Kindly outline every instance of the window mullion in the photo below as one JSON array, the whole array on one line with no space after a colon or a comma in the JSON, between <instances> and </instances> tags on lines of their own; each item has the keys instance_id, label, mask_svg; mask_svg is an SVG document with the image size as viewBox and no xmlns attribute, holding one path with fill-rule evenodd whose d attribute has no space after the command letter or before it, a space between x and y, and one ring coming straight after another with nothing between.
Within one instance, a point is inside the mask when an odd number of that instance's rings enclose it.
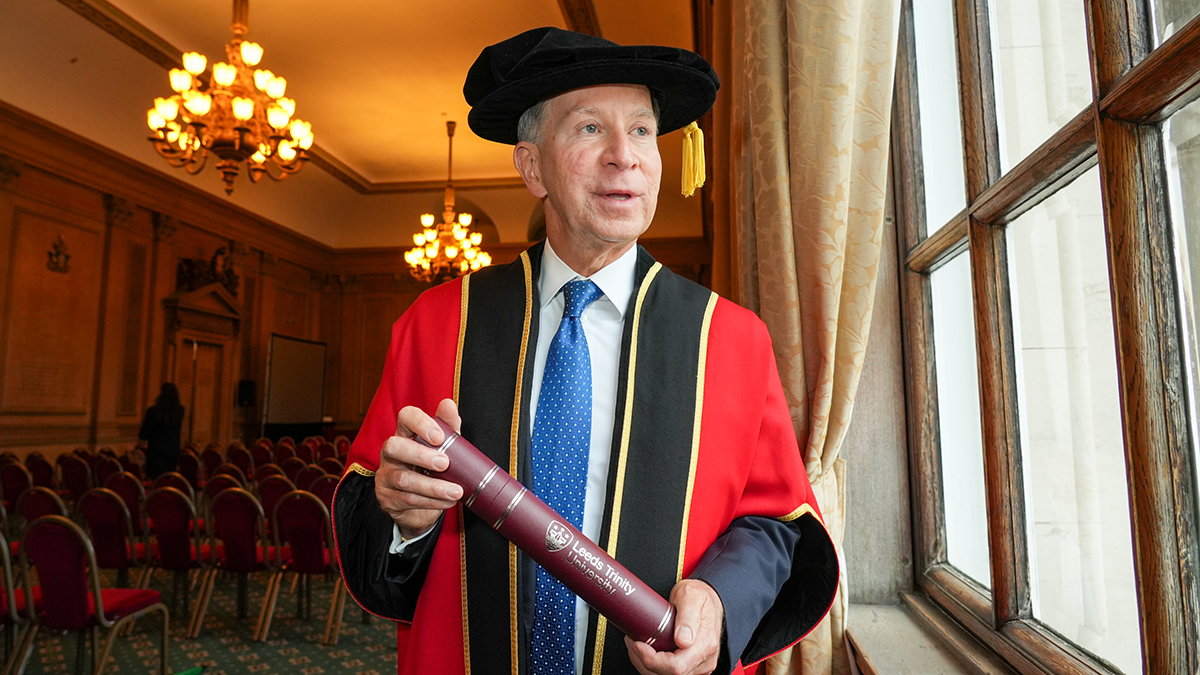
<instances>
[{"instance_id":1,"label":"window mullion","mask_svg":"<svg viewBox=\"0 0 1200 675\"><path fill-rule=\"evenodd\" d=\"M987 4L985 0L954 0L961 102L962 108L964 154L966 159L967 204L971 203L1000 176L999 146Z\"/></svg>"},{"instance_id":2,"label":"window mullion","mask_svg":"<svg viewBox=\"0 0 1200 675\"><path fill-rule=\"evenodd\" d=\"M995 627L999 628L1007 622L1031 617L1031 601L1028 569L1026 511L1017 402L1018 390L1005 230L970 219L969 234L975 314L975 330L978 359L984 466L992 572L992 587Z\"/></svg>"}]
</instances>

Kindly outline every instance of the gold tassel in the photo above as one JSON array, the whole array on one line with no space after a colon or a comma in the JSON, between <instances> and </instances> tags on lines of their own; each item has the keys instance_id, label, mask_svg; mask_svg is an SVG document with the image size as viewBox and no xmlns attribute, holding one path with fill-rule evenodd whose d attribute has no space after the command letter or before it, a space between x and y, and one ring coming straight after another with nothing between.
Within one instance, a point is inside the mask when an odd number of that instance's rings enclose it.
<instances>
[{"instance_id":1,"label":"gold tassel","mask_svg":"<svg viewBox=\"0 0 1200 675\"><path fill-rule=\"evenodd\" d=\"M696 190L704 185L706 178L704 151L704 134L695 121L684 128L682 175L682 194L686 197L692 196Z\"/></svg>"}]
</instances>

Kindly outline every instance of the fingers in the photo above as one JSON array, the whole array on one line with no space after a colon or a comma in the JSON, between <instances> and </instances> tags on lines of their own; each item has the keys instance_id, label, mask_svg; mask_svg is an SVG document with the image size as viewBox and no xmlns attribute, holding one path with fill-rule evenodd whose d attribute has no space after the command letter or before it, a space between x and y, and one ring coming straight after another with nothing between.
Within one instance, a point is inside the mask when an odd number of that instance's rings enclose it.
<instances>
[{"instance_id":1,"label":"fingers","mask_svg":"<svg viewBox=\"0 0 1200 675\"><path fill-rule=\"evenodd\" d=\"M720 648L720 630L723 608L718 593L703 581L684 579L672 589L670 600L676 609L675 630L676 652L655 652L649 645L626 638L626 643L631 661L637 670L644 675L690 675L710 672L716 667Z\"/></svg>"},{"instance_id":2,"label":"fingers","mask_svg":"<svg viewBox=\"0 0 1200 675\"><path fill-rule=\"evenodd\" d=\"M380 452L379 468L375 476L376 497L382 509L390 515L406 537L425 531L436 521L442 511L453 507L462 496L462 487L439 478L435 475L449 467L449 458L434 449L444 441L444 433L432 418L419 408L409 405L398 412L396 435L388 438ZM461 420L453 400L445 399L438 405L437 416L457 431L461 426ZM413 439L418 436L434 448L422 444Z\"/></svg>"}]
</instances>

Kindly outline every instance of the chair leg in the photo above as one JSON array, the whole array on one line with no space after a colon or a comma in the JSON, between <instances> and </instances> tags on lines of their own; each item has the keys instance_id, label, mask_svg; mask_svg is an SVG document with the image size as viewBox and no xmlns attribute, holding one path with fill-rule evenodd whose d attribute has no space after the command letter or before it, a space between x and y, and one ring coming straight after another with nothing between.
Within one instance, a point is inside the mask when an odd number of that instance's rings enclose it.
<instances>
[{"instance_id":1,"label":"chair leg","mask_svg":"<svg viewBox=\"0 0 1200 675\"><path fill-rule=\"evenodd\" d=\"M266 640L275 609L277 598L282 584L283 570L274 571L269 580L264 601L256 627L254 635L255 640L261 642Z\"/></svg>"},{"instance_id":2,"label":"chair leg","mask_svg":"<svg viewBox=\"0 0 1200 675\"><path fill-rule=\"evenodd\" d=\"M340 577L336 580L327 621L323 643L328 646L337 645L340 633L340 627L343 619L346 593L343 582Z\"/></svg>"},{"instance_id":3,"label":"chair leg","mask_svg":"<svg viewBox=\"0 0 1200 675\"><path fill-rule=\"evenodd\" d=\"M17 641L16 645L6 661L4 672L19 675L23 674L36 641L36 636L39 629L39 624L31 622L22 632Z\"/></svg>"},{"instance_id":4,"label":"chair leg","mask_svg":"<svg viewBox=\"0 0 1200 675\"><path fill-rule=\"evenodd\" d=\"M193 639L198 637L201 630L208 603L210 599L217 574L219 570L215 566L206 570L204 574L204 580L201 586L200 596L197 598L197 602L190 621L187 636Z\"/></svg>"},{"instance_id":5,"label":"chair leg","mask_svg":"<svg viewBox=\"0 0 1200 675\"><path fill-rule=\"evenodd\" d=\"M87 629L82 629L77 631L76 650L76 660L75 671L76 675L83 675L85 658L87 647Z\"/></svg>"},{"instance_id":6,"label":"chair leg","mask_svg":"<svg viewBox=\"0 0 1200 675\"><path fill-rule=\"evenodd\" d=\"M165 604L161 606L162 620L161 640L160 649L160 668L159 675L169 675L171 672L169 660L170 624L168 609Z\"/></svg>"}]
</instances>

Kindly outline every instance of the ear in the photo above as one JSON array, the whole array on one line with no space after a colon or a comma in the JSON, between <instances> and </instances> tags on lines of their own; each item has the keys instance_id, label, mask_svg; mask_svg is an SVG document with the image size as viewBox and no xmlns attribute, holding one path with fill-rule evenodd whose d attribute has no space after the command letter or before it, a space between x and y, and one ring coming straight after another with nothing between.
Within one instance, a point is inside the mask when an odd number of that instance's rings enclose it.
<instances>
[{"instance_id":1,"label":"ear","mask_svg":"<svg viewBox=\"0 0 1200 675\"><path fill-rule=\"evenodd\" d=\"M536 145L523 141L515 145L513 157L514 164L529 190L536 199L542 199L548 194L542 182L540 175L541 166L539 149Z\"/></svg>"}]
</instances>

